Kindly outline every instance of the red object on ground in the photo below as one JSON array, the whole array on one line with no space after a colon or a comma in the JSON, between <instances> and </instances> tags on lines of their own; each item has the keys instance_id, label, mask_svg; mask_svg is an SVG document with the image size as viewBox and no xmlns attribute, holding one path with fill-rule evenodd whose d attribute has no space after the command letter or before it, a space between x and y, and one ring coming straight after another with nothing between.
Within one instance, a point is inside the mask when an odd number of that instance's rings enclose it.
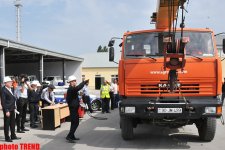
<instances>
[{"instance_id":1,"label":"red object on ground","mask_svg":"<svg viewBox=\"0 0 225 150\"><path fill-rule=\"evenodd\" d=\"M84 108L80 106L78 110L79 117L82 118L83 118L85 113L85 109Z\"/></svg>"}]
</instances>

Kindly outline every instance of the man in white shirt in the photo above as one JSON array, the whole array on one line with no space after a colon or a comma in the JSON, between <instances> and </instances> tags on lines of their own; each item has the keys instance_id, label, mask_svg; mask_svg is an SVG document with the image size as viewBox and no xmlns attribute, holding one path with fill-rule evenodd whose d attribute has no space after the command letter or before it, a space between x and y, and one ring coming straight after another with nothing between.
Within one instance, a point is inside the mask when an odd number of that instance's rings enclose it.
<instances>
[{"instance_id":1,"label":"man in white shirt","mask_svg":"<svg viewBox=\"0 0 225 150\"><path fill-rule=\"evenodd\" d=\"M93 111L91 107L90 98L88 84L89 84L89 80L88 83L87 81L82 90L83 95L82 96L83 101L88 105L88 109L90 112L91 114Z\"/></svg>"},{"instance_id":2,"label":"man in white shirt","mask_svg":"<svg viewBox=\"0 0 225 150\"><path fill-rule=\"evenodd\" d=\"M16 115L17 131L19 133L26 133L23 131L29 131L29 130L25 128L26 115L28 102L28 91L29 85L27 83L27 79L26 75L20 75L21 81L20 80L20 84L17 88L15 92L15 94L17 98L16 105L17 105L17 109L19 113L19 114Z\"/></svg>"},{"instance_id":3,"label":"man in white shirt","mask_svg":"<svg viewBox=\"0 0 225 150\"><path fill-rule=\"evenodd\" d=\"M42 107L49 106L50 105L54 105L54 101L55 99L53 90L55 89L54 85L50 84L48 87L42 90L41 98L43 101Z\"/></svg>"},{"instance_id":4,"label":"man in white shirt","mask_svg":"<svg viewBox=\"0 0 225 150\"><path fill-rule=\"evenodd\" d=\"M114 91L114 85L113 81L110 85L110 90L109 95L110 93L111 106L111 110L114 110L115 106L115 102Z\"/></svg>"},{"instance_id":5,"label":"man in white shirt","mask_svg":"<svg viewBox=\"0 0 225 150\"><path fill-rule=\"evenodd\" d=\"M114 101L115 105L114 103L114 108L118 108L119 97L118 90L118 84L117 79L114 79L114 80L111 86L112 86L113 90L114 98L115 103Z\"/></svg>"}]
</instances>

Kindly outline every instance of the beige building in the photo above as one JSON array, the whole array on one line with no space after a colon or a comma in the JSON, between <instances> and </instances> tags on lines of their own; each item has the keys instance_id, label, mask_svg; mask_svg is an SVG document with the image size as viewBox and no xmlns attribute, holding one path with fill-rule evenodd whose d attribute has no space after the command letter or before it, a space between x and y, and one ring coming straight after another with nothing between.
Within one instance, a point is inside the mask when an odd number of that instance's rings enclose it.
<instances>
[{"instance_id":1,"label":"beige building","mask_svg":"<svg viewBox=\"0 0 225 150\"><path fill-rule=\"evenodd\" d=\"M90 89L99 89L103 81L106 80L110 82L114 81L112 80L118 78L118 64L111 62L109 62L109 58L108 53L98 52L99 53L95 52L96 53L91 53L83 55L82 56L84 59L84 61L82 65L82 79L89 79L89 85Z\"/></svg>"}]
</instances>

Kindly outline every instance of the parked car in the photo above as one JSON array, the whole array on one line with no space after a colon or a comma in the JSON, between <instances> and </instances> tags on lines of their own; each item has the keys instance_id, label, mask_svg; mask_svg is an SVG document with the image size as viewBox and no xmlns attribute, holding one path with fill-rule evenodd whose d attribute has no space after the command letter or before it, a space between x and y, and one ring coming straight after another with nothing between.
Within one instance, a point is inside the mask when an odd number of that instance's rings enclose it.
<instances>
[{"instance_id":1,"label":"parked car","mask_svg":"<svg viewBox=\"0 0 225 150\"><path fill-rule=\"evenodd\" d=\"M27 78L28 76L28 81L31 82L35 80L37 80L37 79L36 75L28 75Z\"/></svg>"},{"instance_id":2,"label":"parked car","mask_svg":"<svg viewBox=\"0 0 225 150\"><path fill-rule=\"evenodd\" d=\"M48 76L44 77L43 81L49 84L53 84L53 85L57 86L61 84L62 86L63 81L61 77L62 76Z\"/></svg>"},{"instance_id":3,"label":"parked car","mask_svg":"<svg viewBox=\"0 0 225 150\"><path fill-rule=\"evenodd\" d=\"M65 96L66 91L67 93L68 86L55 86L55 89L53 90L55 97L55 101L56 105L58 103L66 103Z\"/></svg>"},{"instance_id":4,"label":"parked car","mask_svg":"<svg viewBox=\"0 0 225 150\"><path fill-rule=\"evenodd\" d=\"M99 98L95 95L90 95L90 99L91 107L93 111L101 110L102 106L102 102L100 98Z\"/></svg>"}]
</instances>

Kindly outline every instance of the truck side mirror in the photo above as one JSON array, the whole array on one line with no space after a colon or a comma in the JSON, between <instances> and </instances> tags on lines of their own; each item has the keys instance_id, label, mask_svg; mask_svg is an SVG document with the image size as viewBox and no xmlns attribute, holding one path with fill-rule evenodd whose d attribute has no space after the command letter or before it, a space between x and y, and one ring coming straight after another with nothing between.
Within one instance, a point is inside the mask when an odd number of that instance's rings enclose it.
<instances>
[{"instance_id":1,"label":"truck side mirror","mask_svg":"<svg viewBox=\"0 0 225 150\"><path fill-rule=\"evenodd\" d=\"M223 39L223 52L225 55L225 39Z\"/></svg>"},{"instance_id":2,"label":"truck side mirror","mask_svg":"<svg viewBox=\"0 0 225 150\"><path fill-rule=\"evenodd\" d=\"M108 44L108 47L110 47L114 46L115 40L110 40Z\"/></svg>"},{"instance_id":3,"label":"truck side mirror","mask_svg":"<svg viewBox=\"0 0 225 150\"><path fill-rule=\"evenodd\" d=\"M109 61L114 61L114 47L110 47L109 50Z\"/></svg>"}]
</instances>

